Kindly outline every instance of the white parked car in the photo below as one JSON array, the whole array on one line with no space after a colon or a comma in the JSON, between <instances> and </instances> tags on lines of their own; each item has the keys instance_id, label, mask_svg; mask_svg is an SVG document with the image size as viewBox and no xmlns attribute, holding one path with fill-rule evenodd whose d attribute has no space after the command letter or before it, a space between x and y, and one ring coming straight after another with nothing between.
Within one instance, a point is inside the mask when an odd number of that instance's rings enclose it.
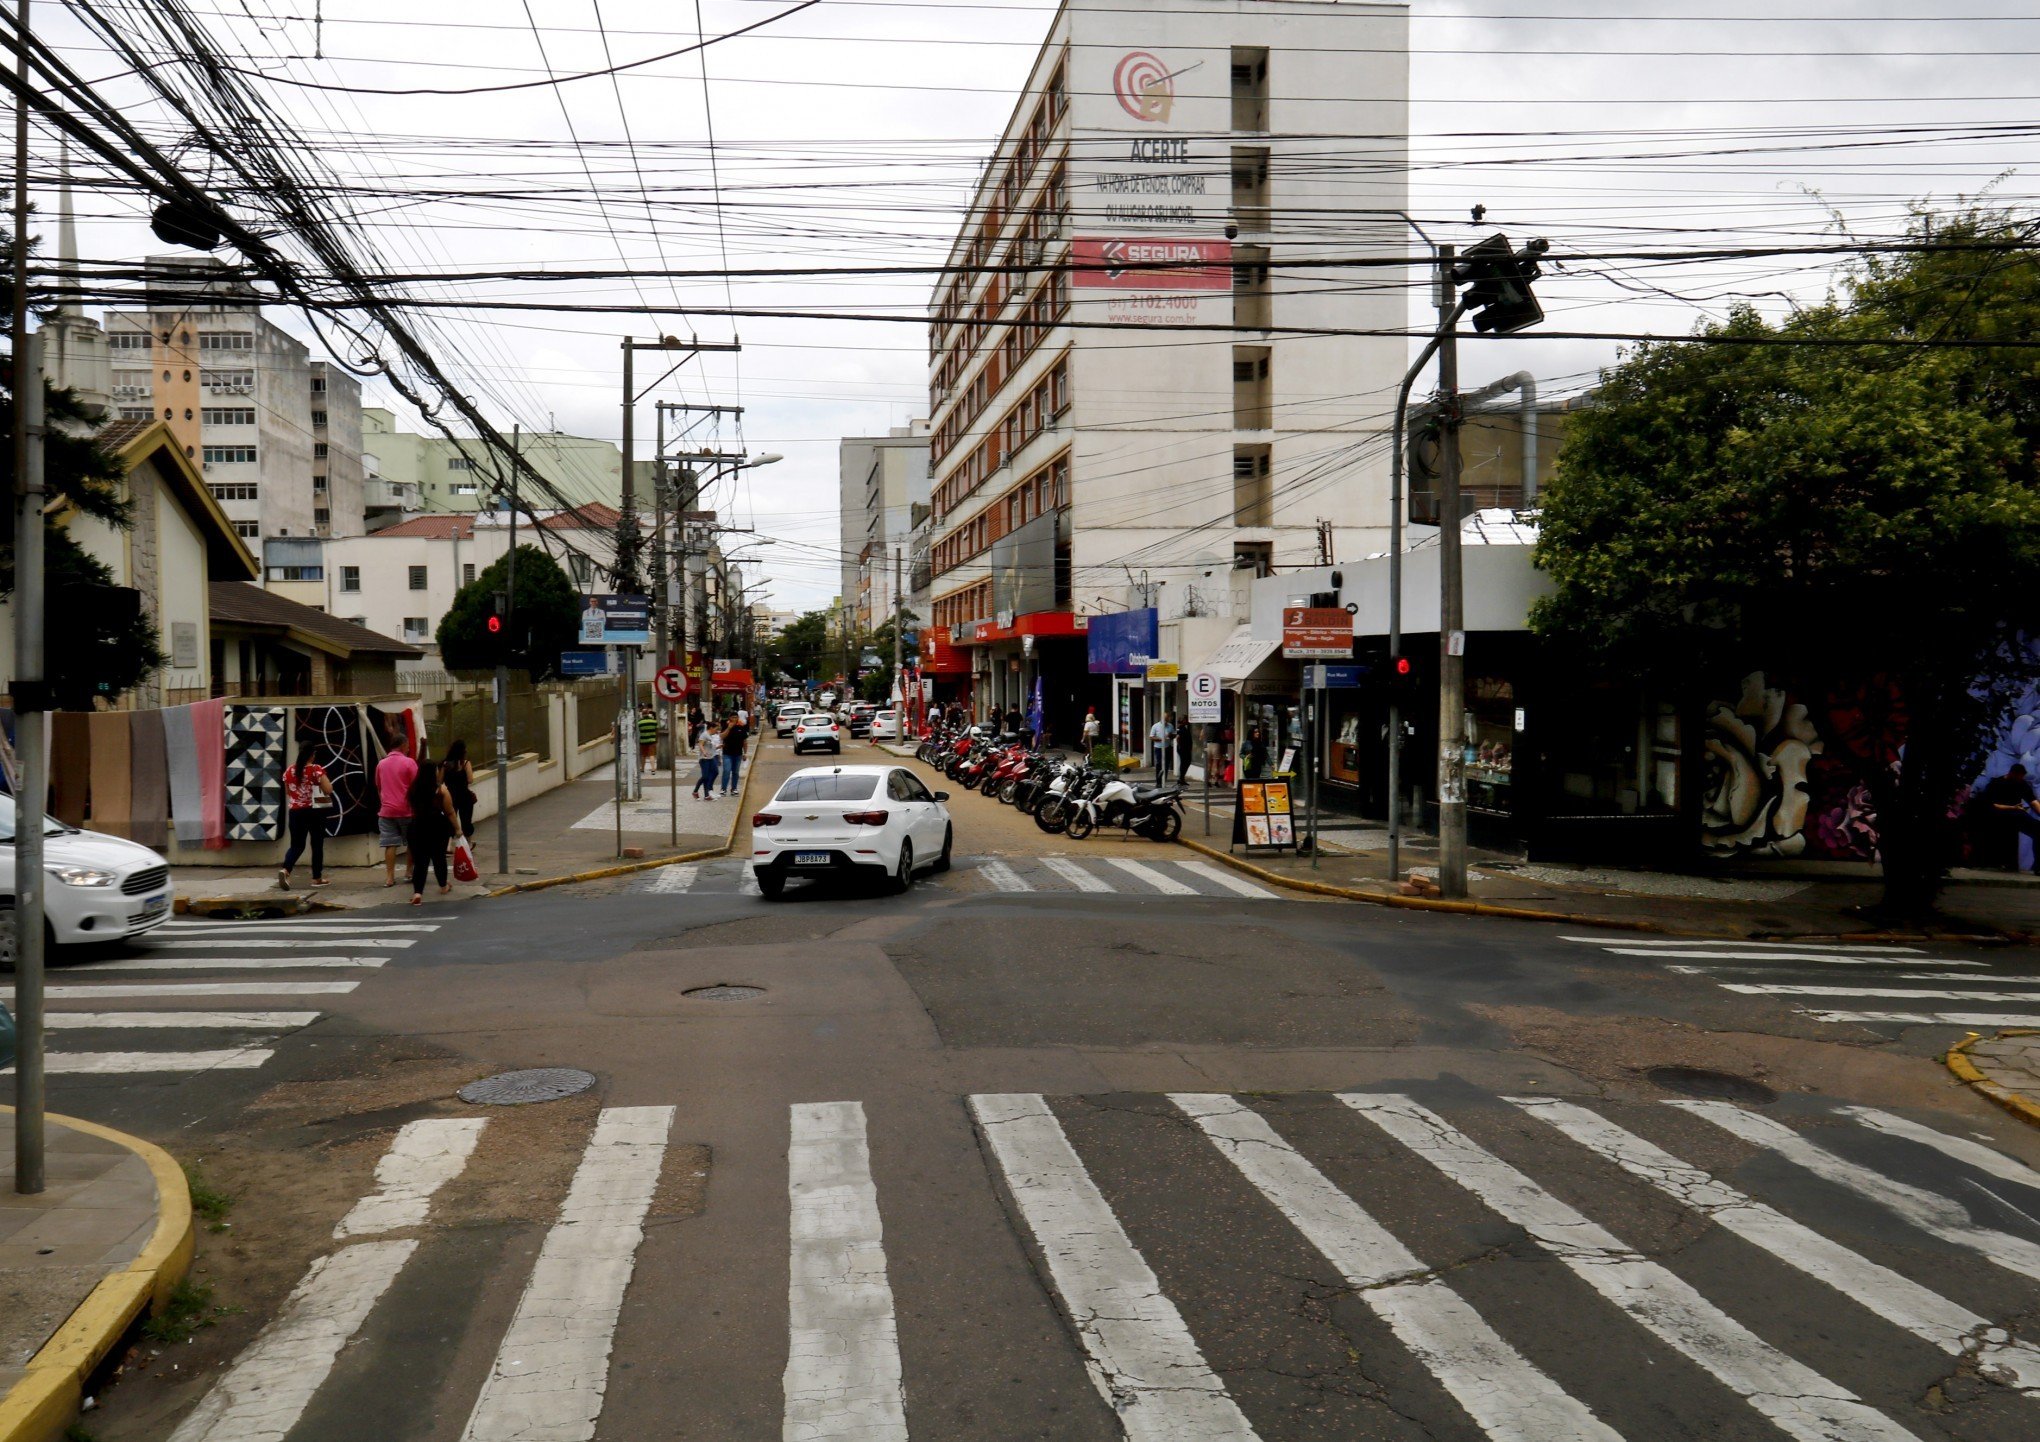
<instances>
[{"instance_id":1,"label":"white parked car","mask_svg":"<svg viewBox=\"0 0 2040 1442\"><path fill-rule=\"evenodd\" d=\"M871 720L868 735L871 741L890 740L898 740L900 733L900 725L898 711L890 709L877 711Z\"/></svg>"},{"instance_id":2,"label":"white parked car","mask_svg":"<svg viewBox=\"0 0 2040 1442\"><path fill-rule=\"evenodd\" d=\"M825 750L834 754L841 753L841 730L836 720L828 714L816 712L805 715L797 719L793 733L793 750L797 756L810 749Z\"/></svg>"},{"instance_id":3,"label":"white parked car","mask_svg":"<svg viewBox=\"0 0 2040 1442\"><path fill-rule=\"evenodd\" d=\"M954 833L943 792L930 792L910 770L887 766L841 766L803 769L783 782L774 798L753 817L753 870L764 897L778 899L790 877L884 877L896 891L907 891L917 870L947 871L950 867Z\"/></svg>"},{"instance_id":4,"label":"white parked car","mask_svg":"<svg viewBox=\"0 0 2040 1442\"><path fill-rule=\"evenodd\" d=\"M781 705L775 716L775 730L778 737L785 738L792 734L796 724L800 718L811 713L811 709L806 702L788 702Z\"/></svg>"},{"instance_id":5,"label":"white parked car","mask_svg":"<svg viewBox=\"0 0 2040 1442\"><path fill-rule=\"evenodd\" d=\"M49 939L59 946L118 940L142 934L162 924L171 915L172 889L169 867L162 856L138 843L45 820L43 902ZM15 896L15 807L13 797L0 793L0 906L5 906L5 925L0 927L0 962L12 967L15 935L12 915Z\"/></svg>"}]
</instances>

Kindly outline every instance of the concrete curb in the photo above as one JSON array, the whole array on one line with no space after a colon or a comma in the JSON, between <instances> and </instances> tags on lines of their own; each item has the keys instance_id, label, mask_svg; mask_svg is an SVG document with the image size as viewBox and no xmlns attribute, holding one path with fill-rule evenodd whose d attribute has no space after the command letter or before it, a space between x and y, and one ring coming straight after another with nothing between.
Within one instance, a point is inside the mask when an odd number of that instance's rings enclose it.
<instances>
[{"instance_id":1,"label":"concrete curb","mask_svg":"<svg viewBox=\"0 0 2040 1442\"><path fill-rule=\"evenodd\" d=\"M1978 1033L1971 1032L1967 1039L1953 1047L1942 1059L1947 1068L1965 1084L2029 1124L2040 1127L2040 1102L1993 1081L1986 1077L1966 1055L1968 1048L1984 1038ZM1993 1039L2011 1036L2040 1035L2040 1030L2018 1028L1998 1031Z\"/></svg>"},{"instance_id":2,"label":"concrete curb","mask_svg":"<svg viewBox=\"0 0 2040 1442\"><path fill-rule=\"evenodd\" d=\"M78 1416L85 1382L140 1315L163 1305L189 1270L195 1248L195 1231L187 1183L181 1168L166 1152L143 1140L94 1123L52 1114L48 1120L126 1147L141 1158L154 1176L158 1197L158 1221L152 1237L132 1262L103 1278L27 1364L25 1375L0 1400L0 1442L54 1442Z\"/></svg>"},{"instance_id":3,"label":"concrete curb","mask_svg":"<svg viewBox=\"0 0 2040 1442\"><path fill-rule=\"evenodd\" d=\"M627 874L724 856L730 851L747 801L754 765L745 764L725 840L721 845L675 856L626 862L580 872L517 883L487 892L485 898L490 899L577 883L594 881ZM756 760L755 753L745 758L747 764Z\"/></svg>"}]
</instances>

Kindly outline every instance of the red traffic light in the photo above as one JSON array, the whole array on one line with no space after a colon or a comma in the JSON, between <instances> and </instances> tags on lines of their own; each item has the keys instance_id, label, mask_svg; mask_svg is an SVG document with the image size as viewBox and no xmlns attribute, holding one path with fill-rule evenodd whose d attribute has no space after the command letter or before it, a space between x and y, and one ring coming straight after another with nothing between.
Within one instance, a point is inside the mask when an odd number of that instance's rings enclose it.
<instances>
[{"instance_id":1,"label":"red traffic light","mask_svg":"<svg viewBox=\"0 0 2040 1442\"><path fill-rule=\"evenodd\" d=\"M1396 657L1394 661L1394 672L1399 677L1407 677L1413 675L1413 663L1410 657Z\"/></svg>"},{"instance_id":2,"label":"red traffic light","mask_svg":"<svg viewBox=\"0 0 2040 1442\"><path fill-rule=\"evenodd\" d=\"M486 629L492 635L501 633L503 626L502 617L495 615L489 615L486 620Z\"/></svg>"}]
</instances>

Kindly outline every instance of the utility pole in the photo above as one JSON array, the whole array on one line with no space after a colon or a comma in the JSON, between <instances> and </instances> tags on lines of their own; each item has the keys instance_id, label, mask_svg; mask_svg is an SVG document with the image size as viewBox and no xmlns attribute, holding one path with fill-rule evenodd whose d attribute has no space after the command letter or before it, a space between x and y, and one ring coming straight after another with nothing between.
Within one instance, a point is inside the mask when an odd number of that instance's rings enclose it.
<instances>
[{"instance_id":1,"label":"utility pole","mask_svg":"<svg viewBox=\"0 0 2040 1442\"><path fill-rule=\"evenodd\" d=\"M654 506L653 546L650 569L651 603L655 623L654 646L654 671L668 664L669 625L666 590L667 568L665 441L666 404L656 405L656 441L653 478ZM673 704L662 699L658 702L663 723L657 747L657 764L671 773L676 765L673 738Z\"/></svg>"},{"instance_id":2,"label":"utility pole","mask_svg":"<svg viewBox=\"0 0 2040 1442\"><path fill-rule=\"evenodd\" d=\"M514 616L517 495L517 479L521 456L521 427L513 425L512 450L509 484L509 535L503 605L499 608L503 617L503 629L496 671L496 733L495 740L498 872L506 876L510 874L508 803L508 654L515 635Z\"/></svg>"},{"instance_id":3,"label":"utility pole","mask_svg":"<svg viewBox=\"0 0 2040 1442\"><path fill-rule=\"evenodd\" d=\"M1438 308L1440 315L1439 377L1441 433L1439 542L1440 546L1439 727L1438 736L1439 888L1445 898L1464 898L1467 893L1467 831L1464 748L1464 647L1458 382L1456 348L1457 319L1456 247L1440 247Z\"/></svg>"},{"instance_id":4,"label":"utility pole","mask_svg":"<svg viewBox=\"0 0 2040 1442\"><path fill-rule=\"evenodd\" d=\"M16 0L19 87L15 107L12 282L12 356L16 424L13 440L15 523L15 665L10 694L17 717L16 873L14 1014L17 1029L15 1139L15 1185L20 1194L39 1194L45 1189L44 930L44 823L48 770L42 715L48 709L44 671L44 399L38 337L28 330L28 190L29 0Z\"/></svg>"},{"instance_id":5,"label":"utility pole","mask_svg":"<svg viewBox=\"0 0 2040 1442\"><path fill-rule=\"evenodd\" d=\"M906 708L905 682L902 673L902 654L901 635L903 626L902 547L895 542L893 573L893 651L892 672L894 693L895 727L900 738L905 734L903 720Z\"/></svg>"}]
</instances>

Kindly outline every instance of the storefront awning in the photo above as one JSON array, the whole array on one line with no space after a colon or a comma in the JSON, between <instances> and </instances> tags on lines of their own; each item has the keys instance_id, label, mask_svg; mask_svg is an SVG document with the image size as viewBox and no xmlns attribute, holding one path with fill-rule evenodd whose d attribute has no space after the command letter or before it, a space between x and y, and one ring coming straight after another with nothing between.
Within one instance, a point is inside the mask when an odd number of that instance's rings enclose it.
<instances>
[{"instance_id":1,"label":"storefront awning","mask_svg":"<svg viewBox=\"0 0 2040 1442\"><path fill-rule=\"evenodd\" d=\"M1197 666L1188 670L1215 672L1225 686L1234 686L1250 678L1281 646L1279 639L1260 640L1253 638L1250 625L1237 626L1229 637Z\"/></svg>"}]
</instances>

